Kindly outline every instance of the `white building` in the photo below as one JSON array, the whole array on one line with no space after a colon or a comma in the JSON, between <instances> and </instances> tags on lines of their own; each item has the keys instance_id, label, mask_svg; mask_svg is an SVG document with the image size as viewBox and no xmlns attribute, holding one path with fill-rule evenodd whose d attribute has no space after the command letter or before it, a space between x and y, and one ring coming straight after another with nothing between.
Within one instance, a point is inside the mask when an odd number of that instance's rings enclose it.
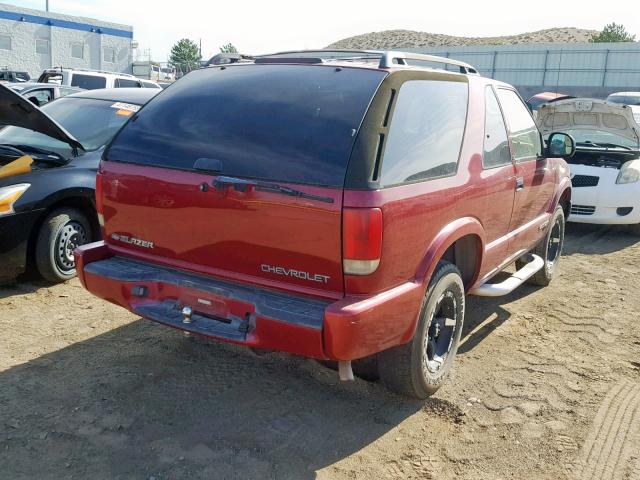
<instances>
[{"instance_id":1,"label":"white building","mask_svg":"<svg viewBox=\"0 0 640 480\"><path fill-rule=\"evenodd\" d=\"M28 72L34 80L45 68L60 67L95 69L126 73L131 73L132 65L132 48L133 26L110 23L88 18L71 16L36 10L22 8L0 3L0 69L8 69Z\"/></svg>"}]
</instances>

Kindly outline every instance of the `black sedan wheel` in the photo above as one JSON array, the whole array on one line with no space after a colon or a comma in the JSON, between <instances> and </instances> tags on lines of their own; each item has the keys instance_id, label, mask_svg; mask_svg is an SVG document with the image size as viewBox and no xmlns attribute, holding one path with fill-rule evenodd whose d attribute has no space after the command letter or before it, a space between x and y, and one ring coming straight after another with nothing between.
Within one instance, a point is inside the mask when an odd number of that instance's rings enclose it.
<instances>
[{"instance_id":1,"label":"black sedan wheel","mask_svg":"<svg viewBox=\"0 0 640 480\"><path fill-rule=\"evenodd\" d=\"M42 277L51 282L62 282L74 277L76 273L73 252L75 248L91 241L91 230L89 222L83 214L76 210L64 208L54 211L45 219L38 235L36 247L36 262L37 268Z\"/></svg>"}]
</instances>

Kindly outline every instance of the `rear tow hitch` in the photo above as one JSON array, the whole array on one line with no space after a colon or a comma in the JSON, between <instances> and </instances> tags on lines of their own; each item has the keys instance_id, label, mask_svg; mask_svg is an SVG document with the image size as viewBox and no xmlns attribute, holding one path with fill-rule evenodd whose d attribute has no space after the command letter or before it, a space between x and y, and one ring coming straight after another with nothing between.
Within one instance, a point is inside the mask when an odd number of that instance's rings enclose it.
<instances>
[{"instance_id":1,"label":"rear tow hitch","mask_svg":"<svg viewBox=\"0 0 640 480\"><path fill-rule=\"evenodd\" d=\"M186 324L190 324L192 323L192 319L191 319L193 312L191 307L187 306L184 306L182 310L182 314L183 318L182 322Z\"/></svg>"}]
</instances>

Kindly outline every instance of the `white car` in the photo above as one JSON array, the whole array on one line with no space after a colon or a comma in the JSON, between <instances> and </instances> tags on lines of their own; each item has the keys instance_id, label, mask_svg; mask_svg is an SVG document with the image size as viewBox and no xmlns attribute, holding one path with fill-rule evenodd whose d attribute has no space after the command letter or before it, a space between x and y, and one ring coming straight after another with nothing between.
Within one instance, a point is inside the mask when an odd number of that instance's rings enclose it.
<instances>
[{"instance_id":1,"label":"white car","mask_svg":"<svg viewBox=\"0 0 640 480\"><path fill-rule=\"evenodd\" d=\"M38 83L51 83L59 85L73 86L85 89L122 88L146 88L161 89L162 87L153 81L140 79L132 75L122 73L92 70L61 68L45 69L38 79Z\"/></svg>"},{"instance_id":2,"label":"white car","mask_svg":"<svg viewBox=\"0 0 640 480\"><path fill-rule=\"evenodd\" d=\"M564 100L543 105L539 111L537 122L545 138L553 132L569 133L576 141L576 153L569 161L573 186L572 193L572 206L569 221L598 224L621 224L632 225L633 232L640 235L640 124L640 108L593 99L581 99Z\"/></svg>"},{"instance_id":3,"label":"white car","mask_svg":"<svg viewBox=\"0 0 640 480\"><path fill-rule=\"evenodd\" d=\"M622 104L640 106L640 92L632 92L616 92L609 95L606 100L609 102Z\"/></svg>"}]
</instances>

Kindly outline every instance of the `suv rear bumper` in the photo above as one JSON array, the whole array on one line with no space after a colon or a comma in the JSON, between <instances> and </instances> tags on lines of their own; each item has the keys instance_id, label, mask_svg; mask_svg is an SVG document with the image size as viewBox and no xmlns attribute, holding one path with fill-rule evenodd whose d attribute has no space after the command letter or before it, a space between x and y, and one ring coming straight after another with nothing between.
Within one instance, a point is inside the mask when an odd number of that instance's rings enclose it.
<instances>
[{"instance_id":1,"label":"suv rear bumper","mask_svg":"<svg viewBox=\"0 0 640 480\"><path fill-rule=\"evenodd\" d=\"M121 306L142 317L185 331L251 347L282 351L321 359L354 360L409 341L412 336L423 293L421 284L410 282L374 296L347 297L337 301L295 295L193 274L115 255L103 241L79 247L75 252L78 275L84 287L99 297ZM193 310L189 323L185 323L182 310L186 305Z\"/></svg>"}]
</instances>

